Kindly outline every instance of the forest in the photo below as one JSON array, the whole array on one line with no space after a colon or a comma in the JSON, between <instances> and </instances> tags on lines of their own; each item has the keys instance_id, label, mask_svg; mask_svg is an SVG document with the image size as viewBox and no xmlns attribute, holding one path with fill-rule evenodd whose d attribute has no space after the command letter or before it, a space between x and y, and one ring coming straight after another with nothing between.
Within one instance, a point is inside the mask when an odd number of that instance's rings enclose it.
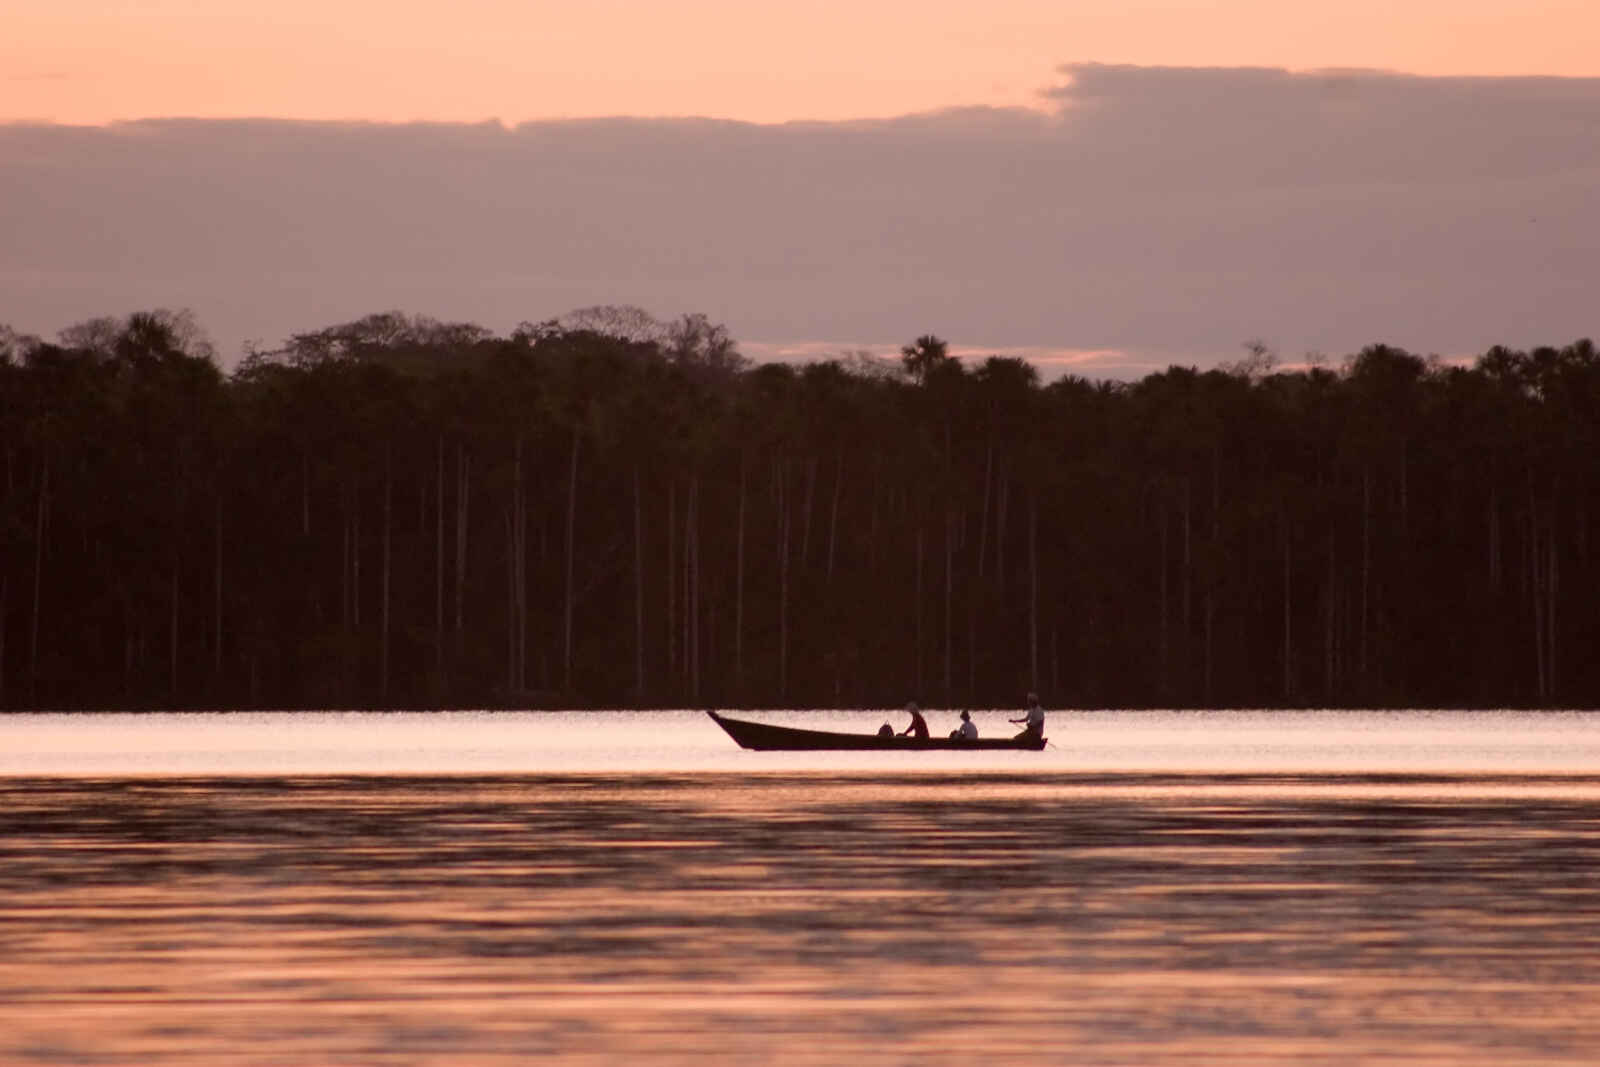
<instances>
[{"instance_id":1,"label":"forest","mask_svg":"<svg viewBox=\"0 0 1600 1067\"><path fill-rule=\"evenodd\" d=\"M190 314L160 310L82 322L49 343L0 326L0 706L11 709L589 707L1017 706L1032 688L1052 707L1568 707L1600 704L1600 621L1590 523L1599 486L1600 356L1592 343L1488 351L1467 364L1374 344L1338 362L1277 367L1259 345L1234 365L1205 371L1176 366L1134 382L1041 379L1027 361L1001 356L963 363L933 334L915 339L895 361L855 353L813 364L749 363L725 329L696 314L662 323L637 310L609 306L497 334L477 326L391 312L295 336L225 372Z\"/></svg>"}]
</instances>

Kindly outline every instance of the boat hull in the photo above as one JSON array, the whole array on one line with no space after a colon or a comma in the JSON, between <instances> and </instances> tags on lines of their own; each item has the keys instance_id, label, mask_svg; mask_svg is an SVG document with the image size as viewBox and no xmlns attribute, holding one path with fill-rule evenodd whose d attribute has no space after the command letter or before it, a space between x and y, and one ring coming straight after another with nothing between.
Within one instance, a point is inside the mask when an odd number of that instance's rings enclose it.
<instances>
[{"instance_id":1,"label":"boat hull","mask_svg":"<svg viewBox=\"0 0 1600 1067\"><path fill-rule=\"evenodd\" d=\"M793 728L733 719L708 711L708 715L743 748L764 751L812 751L835 750L913 751L934 750L976 751L985 750L1043 750L1047 738L1004 738L960 740L943 737L918 738L897 736L885 737L874 734L855 734Z\"/></svg>"}]
</instances>

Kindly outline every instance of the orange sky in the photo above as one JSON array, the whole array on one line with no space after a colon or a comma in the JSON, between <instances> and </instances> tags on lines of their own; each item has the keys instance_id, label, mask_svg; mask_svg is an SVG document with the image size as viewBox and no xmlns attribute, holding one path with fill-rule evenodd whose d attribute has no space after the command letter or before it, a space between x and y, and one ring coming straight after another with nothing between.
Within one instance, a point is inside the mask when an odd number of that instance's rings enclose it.
<instances>
[{"instance_id":1,"label":"orange sky","mask_svg":"<svg viewBox=\"0 0 1600 1067\"><path fill-rule=\"evenodd\" d=\"M765 122L891 115L968 104L1037 104L1036 90L1060 80L1055 68L1068 61L1198 66L1375 67L1425 74L1507 74L1596 75L1600 4L1593 0L1020 0L772 0L583 0L275 0L6 0L0 19L0 119L84 123L157 116L476 120L612 115L703 115Z\"/></svg>"}]
</instances>

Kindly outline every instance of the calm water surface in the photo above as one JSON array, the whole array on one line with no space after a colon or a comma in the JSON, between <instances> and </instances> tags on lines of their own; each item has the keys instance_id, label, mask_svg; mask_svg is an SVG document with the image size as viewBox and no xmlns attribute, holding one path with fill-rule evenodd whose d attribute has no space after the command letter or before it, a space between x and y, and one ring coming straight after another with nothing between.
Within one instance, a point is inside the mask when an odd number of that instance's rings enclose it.
<instances>
[{"instance_id":1,"label":"calm water surface","mask_svg":"<svg viewBox=\"0 0 1600 1067\"><path fill-rule=\"evenodd\" d=\"M893 1063L1594 1063L1600 1048L1600 714L1088 713L1052 715L1045 753L744 753L700 715L673 713L597 714L19 716L0 720L0 1063L513 1064L548 1055L572 1062ZM871 729L884 713L763 714L758 719ZM1004 728L999 712L975 716L990 735Z\"/></svg>"}]
</instances>

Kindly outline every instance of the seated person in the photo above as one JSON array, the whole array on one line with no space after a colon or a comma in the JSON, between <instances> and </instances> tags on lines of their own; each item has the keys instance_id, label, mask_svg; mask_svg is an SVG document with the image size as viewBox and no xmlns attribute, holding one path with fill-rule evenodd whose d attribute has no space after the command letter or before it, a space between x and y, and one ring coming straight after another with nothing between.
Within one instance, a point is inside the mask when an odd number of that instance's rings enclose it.
<instances>
[{"instance_id":1,"label":"seated person","mask_svg":"<svg viewBox=\"0 0 1600 1067\"><path fill-rule=\"evenodd\" d=\"M964 710L959 714L962 721L959 727L950 733L950 738L965 741L974 741L978 739L978 731L976 725L971 719L969 711Z\"/></svg>"},{"instance_id":2,"label":"seated person","mask_svg":"<svg viewBox=\"0 0 1600 1067\"><path fill-rule=\"evenodd\" d=\"M905 710L911 715L911 721L906 730L902 731L898 736L909 736L921 739L926 739L930 736L927 724L920 711L915 701L908 703Z\"/></svg>"}]
</instances>

